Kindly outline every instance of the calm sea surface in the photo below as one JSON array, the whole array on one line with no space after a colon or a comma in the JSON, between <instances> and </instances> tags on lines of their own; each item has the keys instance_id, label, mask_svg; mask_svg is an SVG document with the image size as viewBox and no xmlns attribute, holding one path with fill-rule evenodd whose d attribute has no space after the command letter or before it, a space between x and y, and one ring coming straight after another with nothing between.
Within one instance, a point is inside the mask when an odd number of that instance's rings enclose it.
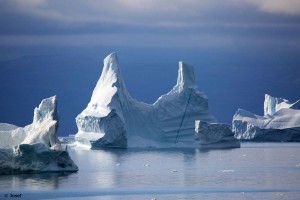
<instances>
[{"instance_id":1,"label":"calm sea surface","mask_svg":"<svg viewBox=\"0 0 300 200\"><path fill-rule=\"evenodd\" d=\"M164 150L122 150L118 149L108 150L69 150L71 156L80 168L79 172L70 174L58 174L12 175L0 176L0 199L17 199L10 196L21 194L21 199L107 199L111 200L128 199L253 199L300 199L300 143L243 143L241 149L203 151L195 149L176 150L172 149Z\"/></svg>"}]
</instances>

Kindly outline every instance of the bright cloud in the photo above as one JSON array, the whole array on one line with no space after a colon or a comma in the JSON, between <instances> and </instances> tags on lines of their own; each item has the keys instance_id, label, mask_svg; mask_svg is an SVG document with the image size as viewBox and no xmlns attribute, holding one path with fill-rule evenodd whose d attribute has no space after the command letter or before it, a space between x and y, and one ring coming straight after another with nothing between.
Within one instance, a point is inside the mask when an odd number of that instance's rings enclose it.
<instances>
[{"instance_id":1,"label":"bright cloud","mask_svg":"<svg viewBox=\"0 0 300 200\"><path fill-rule=\"evenodd\" d=\"M255 5L261 10L266 12L273 13L281 13L291 15L300 15L300 1L298 0L246 0L246 1Z\"/></svg>"},{"instance_id":2,"label":"bright cloud","mask_svg":"<svg viewBox=\"0 0 300 200\"><path fill-rule=\"evenodd\" d=\"M158 45L177 46L184 45L188 46L225 45L245 43L251 43L255 41L276 41L279 37L286 44L286 38L299 45L300 25L300 0L218 0L214 1L208 0L119 0L28 0L0 0L0 7L0 45L18 44L27 45L53 45L57 44L72 45L97 44L108 45L107 41L113 41L120 45Z\"/></svg>"},{"instance_id":3,"label":"bright cloud","mask_svg":"<svg viewBox=\"0 0 300 200\"><path fill-rule=\"evenodd\" d=\"M223 1L195 0L174 0L170 1L152 0L84 0L66 0L62 1L56 0L2 0L0 6L12 12L16 12L23 13L30 16L70 23L86 23L97 22L150 25L172 25L176 26L185 24L214 23L219 22L236 23L240 20L243 24L243 19L248 20L250 15L260 11L269 13L300 14L300 0L227 0ZM248 4L256 6L250 8Z\"/></svg>"}]
</instances>

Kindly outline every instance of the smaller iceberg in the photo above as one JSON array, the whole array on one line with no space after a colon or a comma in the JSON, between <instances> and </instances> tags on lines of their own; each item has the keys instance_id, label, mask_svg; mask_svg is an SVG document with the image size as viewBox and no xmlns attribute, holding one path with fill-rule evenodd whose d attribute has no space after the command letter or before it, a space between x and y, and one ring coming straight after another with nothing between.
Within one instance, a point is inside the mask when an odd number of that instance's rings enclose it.
<instances>
[{"instance_id":1,"label":"smaller iceberg","mask_svg":"<svg viewBox=\"0 0 300 200\"><path fill-rule=\"evenodd\" d=\"M284 108L297 109L299 110L300 108L300 100L299 100L294 103L292 103L287 100L286 99L273 97L267 94L265 94L264 109L264 116L270 115L271 116L275 114L278 111Z\"/></svg>"},{"instance_id":2,"label":"smaller iceberg","mask_svg":"<svg viewBox=\"0 0 300 200\"><path fill-rule=\"evenodd\" d=\"M24 127L19 127L10 124L0 123L0 174L28 173L49 172L73 172L78 171L78 166L73 162L68 153L60 144L56 133L58 128L59 122L56 96L55 96L42 100L39 106L34 111L33 123Z\"/></svg>"},{"instance_id":3,"label":"smaller iceberg","mask_svg":"<svg viewBox=\"0 0 300 200\"><path fill-rule=\"evenodd\" d=\"M41 143L37 143L32 145L26 144L22 144L15 146L12 148L0 149L0 161L1 159L0 168L0 175L7 174L32 173L51 172L74 172L78 171L78 168L72 160L69 155L67 151L63 150L60 148L49 148Z\"/></svg>"},{"instance_id":4,"label":"smaller iceberg","mask_svg":"<svg viewBox=\"0 0 300 200\"><path fill-rule=\"evenodd\" d=\"M30 144L41 143L48 147L53 146L58 143L58 139L56 133L59 123L57 107L57 100L55 96L45 99L40 103L39 107L35 108L34 112L33 123L24 127L18 127L14 125L4 123L0 123L0 148L11 148L17 145L22 144Z\"/></svg>"},{"instance_id":5,"label":"smaller iceberg","mask_svg":"<svg viewBox=\"0 0 300 200\"><path fill-rule=\"evenodd\" d=\"M229 124L216 123L210 123L200 120L196 120L195 123L195 137L197 141L198 139L201 148L217 148L215 149L222 148L240 148L240 141L234 137L234 133L232 132L231 127Z\"/></svg>"},{"instance_id":6,"label":"smaller iceberg","mask_svg":"<svg viewBox=\"0 0 300 200\"><path fill-rule=\"evenodd\" d=\"M233 117L232 128L236 138L241 139L257 141L271 141L300 142L300 102L299 100L294 103L292 103L285 99L280 98L276 98L266 94L264 104L264 116L259 116L252 113L248 111L241 109L238 110Z\"/></svg>"}]
</instances>

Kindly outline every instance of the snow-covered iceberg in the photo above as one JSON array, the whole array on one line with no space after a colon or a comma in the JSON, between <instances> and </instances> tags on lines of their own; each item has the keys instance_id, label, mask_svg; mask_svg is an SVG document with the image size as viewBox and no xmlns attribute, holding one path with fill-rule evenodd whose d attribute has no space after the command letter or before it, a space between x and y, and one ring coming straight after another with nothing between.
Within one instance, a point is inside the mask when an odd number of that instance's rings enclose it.
<instances>
[{"instance_id":1,"label":"snow-covered iceberg","mask_svg":"<svg viewBox=\"0 0 300 200\"><path fill-rule=\"evenodd\" d=\"M179 62L179 66L177 83L170 92L162 96L153 104L147 104L136 100L131 97L126 88L120 72L118 60L116 53L112 53L104 59L104 64L101 76L94 90L90 101L88 105L76 118L76 123L78 128L78 132L75 137L77 144L84 144L92 148L115 147L123 148L156 147L160 148L167 147L195 147L198 143L194 136L195 120L203 120L209 122L215 122L215 118L208 112L208 101L206 95L198 90L195 81L193 66L183 62Z\"/></svg>"},{"instance_id":2,"label":"snow-covered iceberg","mask_svg":"<svg viewBox=\"0 0 300 200\"><path fill-rule=\"evenodd\" d=\"M42 100L39 106L34 111L33 123L24 127L18 127L14 125L2 123L0 125L0 174L21 173L33 173L51 171L51 172L58 171L78 171L78 166L73 162L68 153L60 144L56 134L59 124L56 95L55 96Z\"/></svg>"},{"instance_id":3,"label":"snow-covered iceberg","mask_svg":"<svg viewBox=\"0 0 300 200\"><path fill-rule=\"evenodd\" d=\"M245 139L257 141L300 141L300 101L296 101L295 103L291 103L285 99L272 97L266 94L264 104L264 116L259 116L252 113L248 111L240 109L234 115L232 124L234 133L236 138L241 139Z\"/></svg>"},{"instance_id":4,"label":"snow-covered iceberg","mask_svg":"<svg viewBox=\"0 0 300 200\"><path fill-rule=\"evenodd\" d=\"M20 144L29 144L42 143L49 147L55 145L58 141L56 133L59 124L58 123L57 100L55 96L45 99L40 103L39 107L35 108L33 120L32 124L28 125L24 127L19 127L10 124L0 123L0 148L8 148L13 147Z\"/></svg>"},{"instance_id":5,"label":"snow-covered iceberg","mask_svg":"<svg viewBox=\"0 0 300 200\"><path fill-rule=\"evenodd\" d=\"M196 140L199 140L200 146L202 148L239 148L240 146L240 141L234 137L234 133L232 132L231 127L229 124L216 123L210 123L203 121L199 120L195 120L195 134Z\"/></svg>"}]
</instances>

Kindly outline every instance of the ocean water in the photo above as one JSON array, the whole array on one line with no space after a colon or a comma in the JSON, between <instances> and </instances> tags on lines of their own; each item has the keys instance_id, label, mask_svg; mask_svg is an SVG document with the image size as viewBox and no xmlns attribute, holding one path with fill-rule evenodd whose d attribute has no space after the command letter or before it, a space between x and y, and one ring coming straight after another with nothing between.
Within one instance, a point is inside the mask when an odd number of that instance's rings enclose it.
<instances>
[{"instance_id":1,"label":"ocean water","mask_svg":"<svg viewBox=\"0 0 300 200\"><path fill-rule=\"evenodd\" d=\"M0 199L106 199L112 200L123 199L249 199L300 199L300 143L242 143L242 147L238 149L216 150L203 151L198 149L154 149L138 150L126 149L88 150L69 150L70 155L79 167L78 173L64 174L54 173L50 174L0 175ZM11 195L21 195L21 197L11 197Z\"/></svg>"}]
</instances>

